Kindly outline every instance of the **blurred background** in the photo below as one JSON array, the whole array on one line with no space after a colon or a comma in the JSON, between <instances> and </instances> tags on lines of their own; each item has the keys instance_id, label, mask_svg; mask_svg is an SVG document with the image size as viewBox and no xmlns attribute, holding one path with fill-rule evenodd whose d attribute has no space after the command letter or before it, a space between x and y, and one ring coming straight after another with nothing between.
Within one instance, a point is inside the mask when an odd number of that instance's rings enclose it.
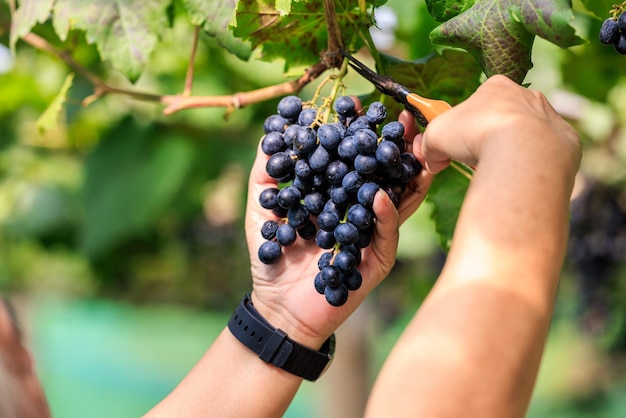
<instances>
[{"instance_id":1,"label":"blurred background","mask_svg":"<svg viewBox=\"0 0 626 418\"><path fill-rule=\"evenodd\" d=\"M61 89L70 70L58 59L19 42L16 56L8 52L8 8L0 1L0 290L15 302L55 417L138 417L171 391L216 337L242 294L250 289L249 263L242 225L247 177L265 117L275 112L278 99L234 111L227 119L223 108L192 109L165 118L159 105L134 101L124 96L107 96L83 108L80 103L93 89L82 77L75 76L57 125L49 126L40 118ZM626 58L596 41L601 20L579 13L574 24L589 43L565 51L537 38L532 69L525 81L545 93L560 113L573 123L584 141L585 156L573 199L571 244L562 279L557 309L538 383L528 416L532 418L626 417L626 192ZM426 203L403 227L397 264L389 277L338 333L338 352L332 368L317 384L304 383L286 417L359 417L372 380L397 337L432 286L444 259L430 217L430 206ZM193 94L204 95L232 94L282 82L282 63L243 62L227 54L208 37L200 39ZM381 50L406 59L417 59L433 51L426 34L435 26L422 3L391 0L379 12L378 27L371 31ZM176 18L174 26L163 30L163 41L135 88L169 94L182 91L193 32L186 19ZM112 84L128 88L127 82L100 62L96 49L77 36L74 40L76 59ZM371 90L361 79L347 77L349 93L364 94ZM311 98L315 84L302 91L302 97ZM39 30L51 39L54 32L43 25Z\"/></svg>"}]
</instances>

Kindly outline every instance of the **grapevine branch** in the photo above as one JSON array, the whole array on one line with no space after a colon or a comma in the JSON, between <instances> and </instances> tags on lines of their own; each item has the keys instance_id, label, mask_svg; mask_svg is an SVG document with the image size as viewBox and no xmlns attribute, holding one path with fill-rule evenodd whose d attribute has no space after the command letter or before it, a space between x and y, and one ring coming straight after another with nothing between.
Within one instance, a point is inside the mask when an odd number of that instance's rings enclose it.
<instances>
[{"instance_id":1,"label":"grapevine branch","mask_svg":"<svg viewBox=\"0 0 626 418\"><path fill-rule=\"evenodd\" d=\"M197 49L197 34L194 40L191 59L187 73L183 94L163 95L116 87L110 85L76 61L68 51L58 49L43 38L33 33L23 35L22 40L33 47L56 56L64 62L77 73L89 81L94 87L94 94L83 100L84 107L107 94L121 94L137 100L161 103L166 106L163 111L163 115L170 115L184 109L204 107L224 107L231 110L285 95L297 93L308 84L317 78L329 68L327 64L320 62L312 66L299 78L275 85L245 92L239 92L231 95L213 96L190 96L193 76L193 65Z\"/></svg>"}]
</instances>

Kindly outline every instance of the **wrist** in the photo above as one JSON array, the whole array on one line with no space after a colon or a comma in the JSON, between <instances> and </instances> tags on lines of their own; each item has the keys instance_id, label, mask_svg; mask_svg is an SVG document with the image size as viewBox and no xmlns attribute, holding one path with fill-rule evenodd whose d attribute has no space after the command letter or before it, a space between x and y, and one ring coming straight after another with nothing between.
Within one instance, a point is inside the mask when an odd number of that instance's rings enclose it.
<instances>
[{"instance_id":1,"label":"wrist","mask_svg":"<svg viewBox=\"0 0 626 418\"><path fill-rule=\"evenodd\" d=\"M254 306L249 295L245 295L228 322L228 329L237 340L254 353L263 361L298 377L313 381L320 377L330 364L333 356L335 343L334 334L327 338L319 349L306 346L290 338L284 330L275 327L264 318Z\"/></svg>"},{"instance_id":2,"label":"wrist","mask_svg":"<svg viewBox=\"0 0 626 418\"><path fill-rule=\"evenodd\" d=\"M264 319L274 327L282 330L292 339L305 346L315 349L319 349L332 333L325 335L318 333L309 326L294 316L291 310L281 304L273 303L269 303L263 298L259 298L254 291L250 294L250 299L254 307Z\"/></svg>"}]
</instances>

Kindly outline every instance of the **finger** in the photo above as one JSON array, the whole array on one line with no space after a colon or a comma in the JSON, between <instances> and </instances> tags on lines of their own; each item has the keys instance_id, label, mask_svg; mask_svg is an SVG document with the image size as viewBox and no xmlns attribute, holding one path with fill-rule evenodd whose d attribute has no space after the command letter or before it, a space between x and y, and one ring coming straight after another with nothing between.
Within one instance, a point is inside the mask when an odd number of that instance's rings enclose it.
<instances>
[{"instance_id":1,"label":"finger","mask_svg":"<svg viewBox=\"0 0 626 418\"><path fill-rule=\"evenodd\" d=\"M374 253L373 259L378 264L375 266L370 267L380 271L388 271L394 263L398 244L399 234L399 220L398 213L393 203L387 194L383 190L379 190L376 195L374 201L373 209L376 216L376 223L371 246L367 248Z\"/></svg>"}]
</instances>

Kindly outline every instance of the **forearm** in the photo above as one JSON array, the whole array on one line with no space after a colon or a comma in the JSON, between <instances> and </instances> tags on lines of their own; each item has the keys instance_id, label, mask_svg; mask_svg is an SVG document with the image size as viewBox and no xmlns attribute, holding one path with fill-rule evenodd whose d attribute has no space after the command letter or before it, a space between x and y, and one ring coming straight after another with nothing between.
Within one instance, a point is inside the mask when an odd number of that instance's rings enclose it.
<instances>
[{"instance_id":1,"label":"forearm","mask_svg":"<svg viewBox=\"0 0 626 418\"><path fill-rule=\"evenodd\" d=\"M576 159L563 154L563 148L554 134L547 131L544 143L536 135L524 137L523 132L515 132L515 138L496 138L485 145L455 231L454 242L445 268L436 285L385 364L374 389L368 411L369 416L425 416L448 417L469 416L492 417L523 417L531 394L550 322L567 236L568 205ZM538 146L554 147L554 153L547 150L535 153Z\"/></svg>"},{"instance_id":2,"label":"forearm","mask_svg":"<svg viewBox=\"0 0 626 418\"><path fill-rule=\"evenodd\" d=\"M281 417L284 413L295 395L303 379L264 362L254 353L237 340L226 327L200 360L172 393L147 414L146 418L167 417L244 417Z\"/></svg>"}]
</instances>

